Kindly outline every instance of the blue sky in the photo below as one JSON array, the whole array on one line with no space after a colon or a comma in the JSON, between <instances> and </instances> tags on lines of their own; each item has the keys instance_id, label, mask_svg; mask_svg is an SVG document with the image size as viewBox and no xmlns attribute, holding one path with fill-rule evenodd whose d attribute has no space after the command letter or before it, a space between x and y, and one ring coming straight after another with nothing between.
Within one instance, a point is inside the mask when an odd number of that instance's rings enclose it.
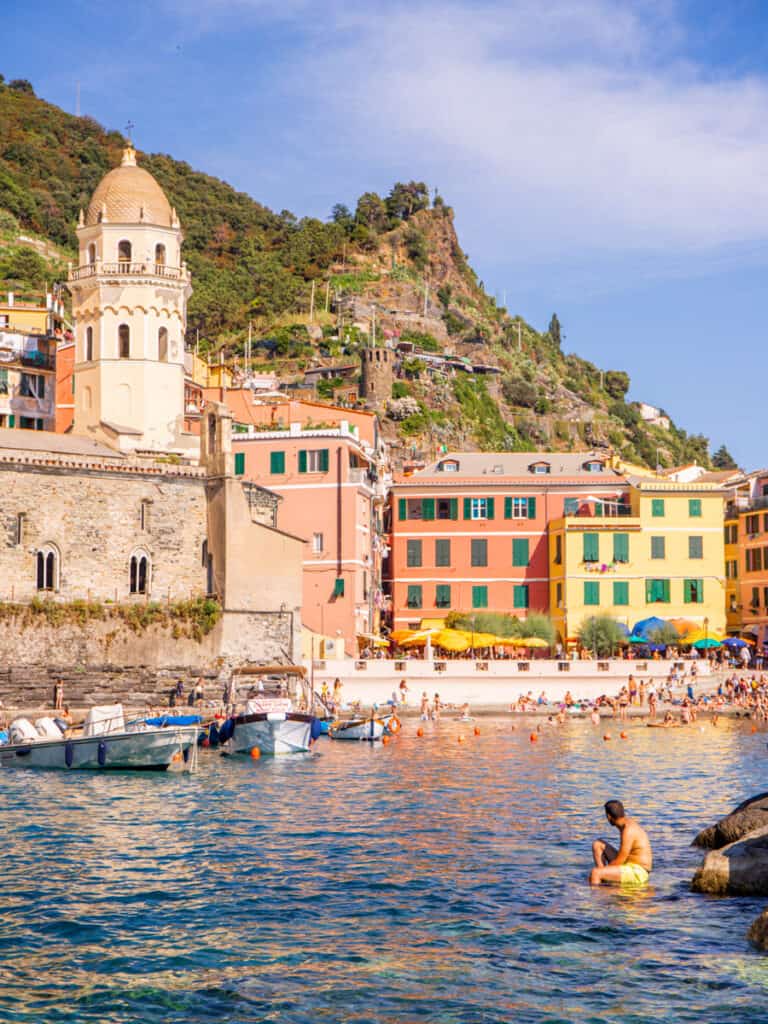
<instances>
[{"instance_id":1,"label":"blue sky","mask_svg":"<svg viewBox=\"0 0 768 1024\"><path fill-rule=\"evenodd\" d=\"M662 406L688 431L707 433L715 447L723 442L747 468L768 464L755 414L762 406L767 360L763 316L768 254L768 8L764 0L626 0L516 0L477 2L423 0L353 5L336 0L156 0L152 3L30 2L3 12L6 39L0 72L31 79L39 95L73 112L79 80L82 112L115 129L132 119L139 148L169 153L228 181L271 207L324 217L338 200L352 205L364 190L386 192L395 180L415 178L436 186L455 210L460 239L488 290L542 330L555 310L563 325L566 347L606 368L626 369L633 380L631 396Z\"/></svg>"}]
</instances>

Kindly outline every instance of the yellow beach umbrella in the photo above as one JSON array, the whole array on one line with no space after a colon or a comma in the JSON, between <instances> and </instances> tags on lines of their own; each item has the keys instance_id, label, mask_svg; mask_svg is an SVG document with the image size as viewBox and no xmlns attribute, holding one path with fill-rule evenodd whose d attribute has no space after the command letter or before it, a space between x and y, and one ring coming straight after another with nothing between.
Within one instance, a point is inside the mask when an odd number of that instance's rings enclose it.
<instances>
[{"instance_id":1,"label":"yellow beach umbrella","mask_svg":"<svg viewBox=\"0 0 768 1024\"><path fill-rule=\"evenodd\" d=\"M464 631L464 635L469 638L470 644L474 649L494 646L497 639L494 634L478 632L473 633L469 631Z\"/></svg>"},{"instance_id":2,"label":"yellow beach umbrella","mask_svg":"<svg viewBox=\"0 0 768 1024\"><path fill-rule=\"evenodd\" d=\"M465 651L470 647L470 641L462 632L450 629L443 629L434 636L432 642L441 649L457 653Z\"/></svg>"},{"instance_id":3,"label":"yellow beach umbrella","mask_svg":"<svg viewBox=\"0 0 768 1024\"><path fill-rule=\"evenodd\" d=\"M495 646L506 647L518 647L522 646L521 638L517 637L507 637L497 636L495 639Z\"/></svg>"},{"instance_id":4,"label":"yellow beach umbrella","mask_svg":"<svg viewBox=\"0 0 768 1024\"><path fill-rule=\"evenodd\" d=\"M522 638L519 645L531 648L548 648L552 645L544 639L537 637L530 637L526 638Z\"/></svg>"},{"instance_id":5,"label":"yellow beach umbrella","mask_svg":"<svg viewBox=\"0 0 768 1024\"><path fill-rule=\"evenodd\" d=\"M390 635L390 640L399 645L403 643L406 640L417 634L417 631L409 629L394 630Z\"/></svg>"},{"instance_id":6,"label":"yellow beach umbrella","mask_svg":"<svg viewBox=\"0 0 768 1024\"><path fill-rule=\"evenodd\" d=\"M720 641L722 638L718 631L712 630L705 631L699 627L697 630L687 634L682 642L687 645L696 643L705 639Z\"/></svg>"}]
</instances>

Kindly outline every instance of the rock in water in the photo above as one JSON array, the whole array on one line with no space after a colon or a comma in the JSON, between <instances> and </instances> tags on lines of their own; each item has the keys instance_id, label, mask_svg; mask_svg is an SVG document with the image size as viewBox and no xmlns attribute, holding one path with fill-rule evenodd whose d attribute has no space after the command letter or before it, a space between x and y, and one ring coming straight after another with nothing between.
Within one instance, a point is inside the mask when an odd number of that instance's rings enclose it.
<instances>
[{"instance_id":1,"label":"rock in water","mask_svg":"<svg viewBox=\"0 0 768 1024\"><path fill-rule=\"evenodd\" d=\"M768 824L721 849L708 852L702 864L696 872L692 884L692 890L699 892L720 895L733 895L768 896Z\"/></svg>"},{"instance_id":2,"label":"rock in water","mask_svg":"<svg viewBox=\"0 0 768 1024\"><path fill-rule=\"evenodd\" d=\"M745 801L714 825L702 830L693 841L692 845L709 849L719 849L738 840L749 833L768 825L768 793L764 793Z\"/></svg>"},{"instance_id":3,"label":"rock in water","mask_svg":"<svg viewBox=\"0 0 768 1024\"><path fill-rule=\"evenodd\" d=\"M768 909L765 910L757 917L748 930L747 937L750 942L759 949L763 951L768 951Z\"/></svg>"}]
</instances>

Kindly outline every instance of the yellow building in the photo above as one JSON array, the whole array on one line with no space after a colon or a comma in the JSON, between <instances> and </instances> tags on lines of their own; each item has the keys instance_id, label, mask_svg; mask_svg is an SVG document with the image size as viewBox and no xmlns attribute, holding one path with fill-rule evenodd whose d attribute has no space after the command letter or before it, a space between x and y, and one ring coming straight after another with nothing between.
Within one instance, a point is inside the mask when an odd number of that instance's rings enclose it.
<instances>
[{"instance_id":1,"label":"yellow building","mask_svg":"<svg viewBox=\"0 0 768 1024\"><path fill-rule=\"evenodd\" d=\"M636 621L652 616L665 619L684 618L700 624L713 634L725 633L726 591L724 541L724 506L721 486L708 483L682 483L654 477L630 476L615 501L582 503L575 511L551 522L549 534L550 593L551 614L562 640L575 640L582 621L596 614L609 614L631 629Z\"/></svg>"},{"instance_id":2,"label":"yellow building","mask_svg":"<svg viewBox=\"0 0 768 1024\"><path fill-rule=\"evenodd\" d=\"M738 513L726 505L724 528L725 586L725 601L726 627L729 634L739 634L742 624L742 615L739 600L739 526Z\"/></svg>"},{"instance_id":3,"label":"yellow building","mask_svg":"<svg viewBox=\"0 0 768 1024\"><path fill-rule=\"evenodd\" d=\"M61 330L64 313L63 302L51 294L44 295L36 293L32 295L10 292L0 295L0 329L34 335L53 336L57 330Z\"/></svg>"},{"instance_id":4,"label":"yellow building","mask_svg":"<svg viewBox=\"0 0 768 1024\"><path fill-rule=\"evenodd\" d=\"M191 366L188 371L194 383L204 388L219 388L230 389L233 385L233 374L230 368L221 362L210 364L195 353L188 353L188 358L191 362Z\"/></svg>"}]
</instances>

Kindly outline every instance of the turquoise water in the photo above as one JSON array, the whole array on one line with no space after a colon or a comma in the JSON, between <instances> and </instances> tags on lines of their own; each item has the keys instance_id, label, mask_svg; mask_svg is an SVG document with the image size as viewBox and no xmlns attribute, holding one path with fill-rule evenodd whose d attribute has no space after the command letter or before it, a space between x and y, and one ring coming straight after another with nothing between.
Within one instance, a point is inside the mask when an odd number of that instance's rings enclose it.
<instances>
[{"instance_id":1,"label":"turquoise water","mask_svg":"<svg viewBox=\"0 0 768 1024\"><path fill-rule=\"evenodd\" d=\"M716 900L690 894L687 886L700 855L687 845L697 829L746 796L766 788L766 737L737 722L668 732L629 725L629 741L602 742L602 730L575 721L531 744L528 727L502 719L482 719L478 738L446 719L417 739L412 721L388 747L321 740L314 755L252 762L205 754L196 777L7 772L0 777L4 799L3 901L0 922L0 1021L47 1022L410 1022L535 1022L764 1021L768 996L768 961L748 948L744 932L762 905L756 900ZM657 864L648 891L591 890L586 884L590 839L606 832L601 803L620 796L652 834Z\"/></svg>"}]
</instances>

